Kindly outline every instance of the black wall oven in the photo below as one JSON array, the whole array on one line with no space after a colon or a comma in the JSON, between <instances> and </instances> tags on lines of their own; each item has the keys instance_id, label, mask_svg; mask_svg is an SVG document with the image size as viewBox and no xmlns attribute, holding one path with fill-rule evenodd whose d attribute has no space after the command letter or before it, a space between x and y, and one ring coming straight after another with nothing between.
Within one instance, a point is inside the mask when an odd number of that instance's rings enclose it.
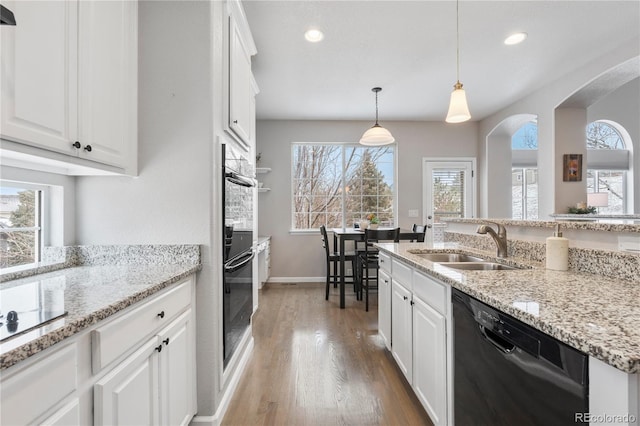
<instances>
[{"instance_id":1,"label":"black wall oven","mask_svg":"<svg viewBox=\"0 0 640 426\"><path fill-rule=\"evenodd\" d=\"M252 263L255 253L253 246L253 195L256 182L252 177L253 169L250 163L245 157L243 151L231 144L222 144L222 157L225 161L222 173L224 182L223 191L223 225L223 329L224 367L226 367L249 325L253 307L253 276Z\"/></svg>"}]
</instances>

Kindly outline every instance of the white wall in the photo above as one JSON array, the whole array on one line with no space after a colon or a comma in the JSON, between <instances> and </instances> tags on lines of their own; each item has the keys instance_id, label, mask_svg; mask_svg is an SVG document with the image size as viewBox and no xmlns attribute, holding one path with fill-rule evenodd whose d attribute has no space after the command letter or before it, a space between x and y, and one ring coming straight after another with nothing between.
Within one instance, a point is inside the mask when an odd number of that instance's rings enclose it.
<instances>
[{"instance_id":1,"label":"white wall","mask_svg":"<svg viewBox=\"0 0 640 426\"><path fill-rule=\"evenodd\" d=\"M562 175L557 173L559 169L557 164L562 158L561 153L566 153L561 146L555 147L563 142L555 139L555 109L561 106L563 102L591 82L619 65L638 57L640 49L635 39L621 44L616 48L598 59L582 65L571 73L561 76L554 82L533 92L529 95L495 113L480 122L479 131L480 147L479 151L480 187L480 194L486 193L494 184L487 172L494 167L501 167L500 163L487 156L487 146L489 135L510 117L522 114L531 114L537 116L538 122L539 214L540 219L548 218L549 214L556 212L564 213L569 205L563 200L556 199L555 194L558 189L571 183L562 183ZM480 217L493 217L493 205L481 197ZM635 122L638 115L636 109Z\"/></svg>"},{"instance_id":2,"label":"white wall","mask_svg":"<svg viewBox=\"0 0 640 426\"><path fill-rule=\"evenodd\" d=\"M197 278L198 414L206 416L213 416L219 396L218 369L221 356L218 333L221 317L219 306L221 296L220 269L214 259L218 258L220 245L215 243L218 229L212 224L219 223L218 183L213 174L219 156L213 134L219 132L220 119L214 127L214 115L220 109L212 103L222 101L212 93L220 93L220 74L212 71L212 66L221 66L220 30L221 14L212 18L213 8L220 12L221 2L185 1L141 1L139 7L139 174L137 178L124 177L77 177L77 241L81 244L201 244L203 267Z\"/></svg>"},{"instance_id":3,"label":"white wall","mask_svg":"<svg viewBox=\"0 0 640 426\"><path fill-rule=\"evenodd\" d=\"M291 142L358 142L363 132L373 124L363 121L290 121L264 120L257 123L257 149L262 155L259 167L271 167L273 172L258 176L271 191L259 194L259 221L258 226L260 235L272 236L271 247L272 277L323 277L325 273L324 253L319 233L299 235L290 234L291 220ZM477 153L477 123L452 125L441 122L400 122L386 121L381 124L392 132L396 139L397 149L397 187L401 189L398 195L398 224L404 228L410 228L413 223L420 222L422 215L422 157L475 157ZM418 209L420 218L408 218L408 209Z\"/></svg>"}]
</instances>

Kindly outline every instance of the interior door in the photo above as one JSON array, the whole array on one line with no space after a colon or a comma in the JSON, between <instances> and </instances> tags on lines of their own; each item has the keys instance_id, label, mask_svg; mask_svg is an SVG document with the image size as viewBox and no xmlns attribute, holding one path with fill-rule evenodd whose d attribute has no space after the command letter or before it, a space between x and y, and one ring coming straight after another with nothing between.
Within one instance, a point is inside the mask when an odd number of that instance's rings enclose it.
<instances>
[{"instance_id":1,"label":"interior door","mask_svg":"<svg viewBox=\"0 0 640 426\"><path fill-rule=\"evenodd\" d=\"M425 240L428 244L443 241L445 224L441 219L445 218L461 218L474 217L475 213L474 202L474 159L457 159L453 160L431 159L423 159L423 223L427 224L427 231Z\"/></svg>"}]
</instances>

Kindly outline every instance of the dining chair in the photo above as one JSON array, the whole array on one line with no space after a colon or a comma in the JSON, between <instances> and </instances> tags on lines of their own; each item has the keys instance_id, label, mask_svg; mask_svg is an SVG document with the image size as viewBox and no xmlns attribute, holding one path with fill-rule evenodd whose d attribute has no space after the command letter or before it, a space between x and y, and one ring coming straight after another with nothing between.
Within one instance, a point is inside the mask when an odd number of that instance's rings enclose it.
<instances>
[{"instance_id":1,"label":"dining chair","mask_svg":"<svg viewBox=\"0 0 640 426\"><path fill-rule=\"evenodd\" d=\"M335 288L339 280L339 275L340 253L330 250L329 242L327 233L326 226L322 225L320 229L322 236L322 242L326 255L326 291L325 300L328 300L329 295L330 283L333 283ZM345 275L345 278L351 278L354 282L355 286L356 257L355 252L345 252L345 261L350 261L352 266L352 275Z\"/></svg>"},{"instance_id":2,"label":"dining chair","mask_svg":"<svg viewBox=\"0 0 640 426\"><path fill-rule=\"evenodd\" d=\"M373 245L373 243L388 241L399 242L400 232L400 227L394 229L376 230L366 229L364 232L364 251L358 254L356 267L358 271L356 279L357 281L357 290L361 301L364 292L365 299L365 310L368 311L369 305L369 288L378 289L378 272L379 268L378 255L378 251ZM375 271L375 275L371 275L371 271Z\"/></svg>"},{"instance_id":3,"label":"dining chair","mask_svg":"<svg viewBox=\"0 0 640 426\"><path fill-rule=\"evenodd\" d=\"M412 232L417 233L419 233L417 240L417 242L424 242L427 228L427 225L423 225L413 224L412 231Z\"/></svg>"}]
</instances>

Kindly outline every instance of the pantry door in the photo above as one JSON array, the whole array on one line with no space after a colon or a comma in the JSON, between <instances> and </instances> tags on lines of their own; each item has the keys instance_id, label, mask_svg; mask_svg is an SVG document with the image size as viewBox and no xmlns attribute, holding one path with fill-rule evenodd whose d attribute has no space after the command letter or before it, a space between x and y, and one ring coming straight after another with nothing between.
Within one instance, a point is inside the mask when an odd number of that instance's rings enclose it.
<instances>
[{"instance_id":1,"label":"pantry door","mask_svg":"<svg viewBox=\"0 0 640 426\"><path fill-rule=\"evenodd\" d=\"M427 225L427 231L425 241L429 243L436 242L443 242L444 232L446 225L442 218L470 218L475 216L475 199L474 195L475 181L475 158L442 159L432 158L423 158L423 223Z\"/></svg>"}]
</instances>

